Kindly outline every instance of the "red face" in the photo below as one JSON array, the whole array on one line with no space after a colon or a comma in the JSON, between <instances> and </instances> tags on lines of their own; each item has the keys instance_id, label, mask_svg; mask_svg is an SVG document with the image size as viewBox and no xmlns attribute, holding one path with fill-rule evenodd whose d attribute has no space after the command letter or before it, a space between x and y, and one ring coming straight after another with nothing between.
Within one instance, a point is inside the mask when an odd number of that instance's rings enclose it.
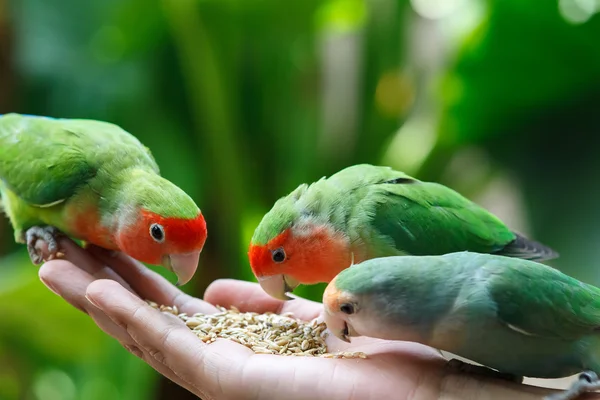
<instances>
[{"instance_id":1,"label":"red face","mask_svg":"<svg viewBox=\"0 0 600 400\"><path fill-rule=\"evenodd\" d=\"M350 266L352 258L350 247L347 239L327 226L314 226L298 235L292 228L284 231L265 245L257 245L251 244L248 253L252 270L267 293L277 298L284 298L285 289L292 289L300 283L305 284L313 284L321 282L328 282L332 279L342 270ZM277 279L277 284L269 278ZM271 283L267 284L268 279Z\"/></svg>"},{"instance_id":2,"label":"red face","mask_svg":"<svg viewBox=\"0 0 600 400\"><path fill-rule=\"evenodd\" d=\"M198 263L198 259L207 237L206 223L201 213L193 219L166 218L143 209L136 223L120 231L118 237L119 247L123 252L140 261L155 265L161 264L175 272L181 280L189 280L195 271Z\"/></svg>"}]
</instances>

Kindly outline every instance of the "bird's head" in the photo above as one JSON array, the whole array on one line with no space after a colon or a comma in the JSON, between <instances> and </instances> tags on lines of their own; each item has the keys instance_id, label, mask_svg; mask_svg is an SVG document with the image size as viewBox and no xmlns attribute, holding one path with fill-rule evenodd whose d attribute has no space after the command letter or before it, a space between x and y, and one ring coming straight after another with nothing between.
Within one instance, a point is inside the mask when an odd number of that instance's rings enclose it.
<instances>
[{"instance_id":1,"label":"bird's head","mask_svg":"<svg viewBox=\"0 0 600 400\"><path fill-rule=\"evenodd\" d=\"M338 288L336 282L337 276L328 285L323 295L323 302L325 313L325 322L329 330L338 338L346 342L350 342L350 337L357 336L361 335L356 331L354 326L357 319L360 319L360 313L362 308L360 296L345 290Z\"/></svg>"},{"instance_id":2,"label":"bird's head","mask_svg":"<svg viewBox=\"0 0 600 400\"><path fill-rule=\"evenodd\" d=\"M301 212L288 197L279 200L264 217L255 231L250 245L248 254L251 267L261 286L268 294L277 299L290 299L285 293L290 292L300 284L313 284L321 282L328 282L339 272L351 264L351 253L349 241L343 233L338 231L327 221L321 219L313 214Z\"/></svg>"},{"instance_id":3,"label":"bird's head","mask_svg":"<svg viewBox=\"0 0 600 400\"><path fill-rule=\"evenodd\" d=\"M197 268L200 255L207 237L207 229L205 220L200 210L191 198L182 190L168 181L157 176L150 182L135 183L131 193L126 195L130 200L125 209L121 210L117 240L118 245L123 252L140 261L155 265L162 265L177 275L179 285L187 283L193 276Z\"/></svg>"},{"instance_id":4,"label":"bird's head","mask_svg":"<svg viewBox=\"0 0 600 400\"><path fill-rule=\"evenodd\" d=\"M328 285L323 294L323 303L325 314L325 322L329 330L339 339L349 342L352 336L367 336L380 339L410 341L430 345L434 337L435 325L439 318L447 313L449 303L446 297L435 293L436 286L429 278L431 271L424 270L427 266L440 265L434 262L436 257L398 256L371 259L352 266L339 273Z\"/></svg>"}]
</instances>

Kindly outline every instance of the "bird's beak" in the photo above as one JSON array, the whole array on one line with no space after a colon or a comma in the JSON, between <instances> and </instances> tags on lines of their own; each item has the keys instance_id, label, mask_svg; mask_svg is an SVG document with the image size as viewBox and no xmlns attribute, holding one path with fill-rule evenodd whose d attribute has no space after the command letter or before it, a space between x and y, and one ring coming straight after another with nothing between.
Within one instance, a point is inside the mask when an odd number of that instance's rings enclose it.
<instances>
[{"instance_id":1,"label":"bird's beak","mask_svg":"<svg viewBox=\"0 0 600 400\"><path fill-rule=\"evenodd\" d=\"M349 334L349 330L347 322L344 322L344 328L336 334L336 338L337 337L343 341L348 342L346 343L351 343L350 337Z\"/></svg>"},{"instance_id":2,"label":"bird's beak","mask_svg":"<svg viewBox=\"0 0 600 400\"><path fill-rule=\"evenodd\" d=\"M326 309L325 318L325 322L327 327L329 331L335 335L336 337L345 342L350 343L349 328L347 321L341 318L331 315Z\"/></svg>"},{"instance_id":3,"label":"bird's beak","mask_svg":"<svg viewBox=\"0 0 600 400\"><path fill-rule=\"evenodd\" d=\"M197 268L201 251L197 251L184 254L174 254L163 256L163 266L176 274L178 280L176 285L180 286L190 281L194 274Z\"/></svg>"},{"instance_id":4,"label":"bird's beak","mask_svg":"<svg viewBox=\"0 0 600 400\"><path fill-rule=\"evenodd\" d=\"M289 300L294 299L286 295L286 292L292 292L300 283L300 282L286 275L280 274L281 275L263 276L258 278L259 283L263 290L268 294L273 297L277 299L284 300Z\"/></svg>"}]
</instances>

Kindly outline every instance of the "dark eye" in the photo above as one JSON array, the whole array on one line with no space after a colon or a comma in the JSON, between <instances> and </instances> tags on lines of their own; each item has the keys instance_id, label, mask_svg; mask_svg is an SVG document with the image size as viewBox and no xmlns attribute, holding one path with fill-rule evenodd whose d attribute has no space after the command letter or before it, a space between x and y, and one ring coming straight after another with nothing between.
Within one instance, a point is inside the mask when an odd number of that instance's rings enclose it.
<instances>
[{"instance_id":1,"label":"dark eye","mask_svg":"<svg viewBox=\"0 0 600 400\"><path fill-rule=\"evenodd\" d=\"M285 261L286 257L285 251L284 251L283 247L280 247L272 251L272 260L277 263L281 263L281 262Z\"/></svg>"},{"instance_id":2,"label":"dark eye","mask_svg":"<svg viewBox=\"0 0 600 400\"><path fill-rule=\"evenodd\" d=\"M160 243L164 242L165 236L164 228L159 224L153 223L150 227L150 234L154 240Z\"/></svg>"},{"instance_id":3,"label":"dark eye","mask_svg":"<svg viewBox=\"0 0 600 400\"><path fill-rule=\"evenodd\" d=\"M345 303L340 306L340 311L348 315L351 315L355 313L355 309L353 304L347 303Z\"/></svg>"}]
</instances>

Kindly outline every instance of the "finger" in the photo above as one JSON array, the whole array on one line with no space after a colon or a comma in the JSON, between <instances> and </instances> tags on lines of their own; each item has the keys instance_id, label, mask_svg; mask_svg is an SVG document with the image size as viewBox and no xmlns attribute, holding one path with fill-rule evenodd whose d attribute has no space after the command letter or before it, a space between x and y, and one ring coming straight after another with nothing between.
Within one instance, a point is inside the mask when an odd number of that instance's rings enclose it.
<instances>
[{"instance_id":1,"label":"finger","mask_svg":"<svg viewBox=\"0 0 600 400\"><path fill-rule=\"evenodd\" d=\"M105 314L99 309L90 303L85 297L86 290L90 283L99 278L107 278L106 269L97 269L94 276L65 260L58 260L45 263L40 269L39 274L41 281L54 292L62 297L69 303L81 311L86 312L103 331L116 339L131 353L149 363L157 371L178 384L184 385L171 370L158 362L138 348L135 342L123 327L117 325ZM68 253L73 253L71 248Z\"/></svg>"},{"instance_id":2,"label":"finger","mask_svg":"<svg viewBox=\"0 0 600 400\"><path fill-rule=\"evenodd\" d=\"M70 304L81 311L87 313L86 306L87 301L84 296L87 287L94 278L86 272L74 266L71 262L63 260L55 260L44 263L40 268L38 274L41 281L54 293L62 297Z\"/></svg>"},{"instance_id":3,"label":"finger","mask_svg":"<svg viewBox=\"0 0 600 400\"><path fill-rule=\"evenodd\" d=\"M215 307L199 299L193 297L180 290L159 274L146 267L141 263L122 253L118 252L111 252L93 245L88 247L88 251L102 262L111 265L112 269L126 281L127 281L139 296L143 299L147 299L155 302L161 305L176 306L180 311L191 315L195 313L214 313L218 311Z\"/></svg>"},{"instance_id":4,"label":"finger","mask_svg":"<svg viewBox=\"0 0 600 400\"><path fill-rule=\"evenodd\" d=\"M60 248L64 253L62 260L66 260L83 271L96 278L112 279L118 282L130 290L133 290L126 281L125 281L114 271L106 264L97 259L84 249L83 249L70 239L62 236L59 241Z\"/></svg>"},{"instance_id":5,"label":"finger","mask_svg":"<svg viewBox=\"0 0 600 400\"><path fill-rule=\"evenodd\" d=\"M228 308L232 306L237 307L240 311L247 312L247 311L261 313L269 312L280 313L292 312L296 318L304 320L311 320L319 316L323 309L322 305L319 303L300 298L288 301L277 300L265 293L257 283L246 282L237 280L227 279L221 279L210 284L204 295L205 301Z\"/></svg>"},{"instance_id":6,"label":"finger","mask_svg":"<svg viewBox=\"0 0 600 400\"><path fill-rule=\"evenodd\" d=\"M85 297L86 289L96 278L68 261L60 260L46 262L39 270L39 275L42 282L58 295L62 297L70 304L76 308L90 315L97 325L105 332L120 341L131 352L135 354L132 348L135 343L126 330L115 324L112 320L96 307L91 304ZM102 275L102 271L98 271L98 275Z\"/></svg>"},{"instance_id":7,"label":"finger","mask_svg":"<svg viewBox=\"0 0 600 400\"><path fill-rule=\"evenodd\" d=\"M176 384L183 387L192 393L195 393L195 388L188 383L179 378L176 373L165 365L161 363L155 359L147 352L138 347L137 343L136 343L131 340L134 344L127 345L127 344L121 342L121 345L132 354L145 362L149 365L155 370L159 373L167 378Z\"/></svg>"},{"instance_id":8,"label":"finger","mask_svg":"<svg viewBox=\"0 0 600 400\"><path fill-rule=\"evenodd\" d=\"M69 252L72 258L79 262L80 265L84 265L85 269L77 266L71 261L59 259L46 262L40 268L38 274L41 281L52 291L62 297L73 306L85 312L89 303L85 297L85 292L88 285L95 279L107 279L120 278L109 268L101 267L98 262L88 255L87 258L82 255L73 255L76 253L70 249ZM128 288L127 283L123 283Z\"/></svg>"},{"instance_id":9,"label":"finger","mask_svg":"<svg viewBox=\"0 0 600 400\"><path fill-rule=\"evenodd\" d=\"M42 282L54 292L65 299L68 303L80 310L90 315L99 326L107 333L124 343L134 343L126 331L112 322L108 317L86 299L85 295L88 285L98 278L107 278L102 275L102 271L98 271L98 275L95 277L77 267L68 261L59 260L48 262L41 267L39 271L39 275Z\"/></svg>"},{"instance_id":10,"label":"finger","mask_svg":"<svg viewBox=\"0 0 600 400\"><path fill-rule=\"evenodd\" d=\"M204 344L184 325L152 308L113 281L99 280L91 284L87 290L87 298L105 313L118 325L123 327L141 348L153 358L168 367L188 386L194 388L193 392L202 397L211 398L221 393L221 387L236 386L235 380L239 379L244 364L253 352L243 346L227 340L219 340L209 345Z\"/></svg>"},{"instance_id":11,"label":"finger","mask_svg":"<svg viewBox=\"0 0 600 400\"><path fill-rule=\"evenodd\" d=\"M129 334L125 328L116 324L114 321L98 308L89 303L88 313L101 330L114 338L128 351L133 355L141 359L148 364L159 373L166 377L175 383L186 388L192 392L193 388L188 386L187 383L182 380L168 367L154 358L146 351L141 348Z\"/></svg>"}]
</instances>

